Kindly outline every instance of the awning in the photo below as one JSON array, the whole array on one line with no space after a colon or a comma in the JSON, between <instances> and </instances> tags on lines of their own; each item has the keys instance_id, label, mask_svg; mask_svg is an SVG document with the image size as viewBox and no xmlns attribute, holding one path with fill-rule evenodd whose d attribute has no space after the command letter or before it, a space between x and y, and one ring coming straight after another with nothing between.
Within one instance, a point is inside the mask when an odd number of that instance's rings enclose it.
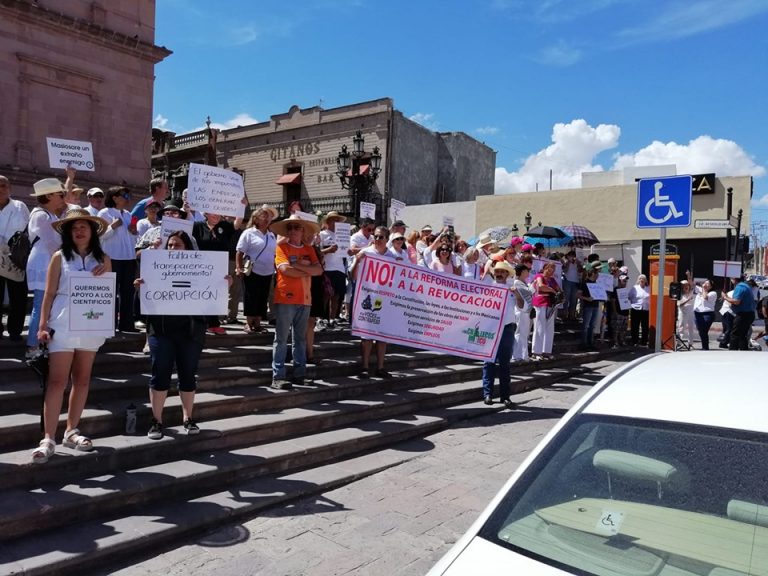
<instances>
[{"instance_id":1,"label":"awning","mask_svg":"<svg viewBox=\"0 0 768 576\"><path fill-rule=\"evenodd\" d=\"M358 171L358 175L367 175L370 169L370 164L363 164L359 166ZM347 170L347 177L352 177L353 175L352 169Z\"/></svg>"},{"instance_id":2,"label":"awning","mask_svg":"<svg viewBox=\"0 0 768 576\"><path fill-rule=\"evenodd\" d=\"M281 176L275 183L279 185L298 184L302 183L301 182L301 172L295 173L288 173Z\"/></svg>"}]
</instances>

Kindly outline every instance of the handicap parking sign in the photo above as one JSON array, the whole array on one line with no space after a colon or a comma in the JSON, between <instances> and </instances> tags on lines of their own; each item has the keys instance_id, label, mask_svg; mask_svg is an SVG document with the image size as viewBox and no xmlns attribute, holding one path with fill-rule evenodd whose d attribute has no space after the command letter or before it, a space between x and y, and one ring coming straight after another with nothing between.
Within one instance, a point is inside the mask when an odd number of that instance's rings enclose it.
<instances>
[{"instance_id":1,"label":"handicap parking sign","mask_svg":"<svg viewBox=\"0 0 768 576\"><path fill-rule=\"evenodd\" d=\"M637 228L661 228L684 227L690 226L692 213L692 176L675 176L671 177L665 177L641 179L638 184Z\"/></svg>"}]
</instances>

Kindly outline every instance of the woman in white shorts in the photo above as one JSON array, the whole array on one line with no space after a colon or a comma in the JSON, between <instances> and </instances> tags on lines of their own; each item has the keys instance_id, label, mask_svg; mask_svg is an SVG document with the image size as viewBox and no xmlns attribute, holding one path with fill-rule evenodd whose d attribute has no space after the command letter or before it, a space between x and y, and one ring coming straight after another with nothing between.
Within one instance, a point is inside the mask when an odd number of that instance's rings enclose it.
<instances>
[{"instance_id":1,"label":"woman in white shorts","mask_svg":"<svg viewBox=\"0 0 768 576\"><path fill-rule=\"evenodd\" d=\"M32 454L32 462L40 464L47 462L54 453L56 444L55 439L64 393L71 375L72 386L69 398L66 429L63 441L65 447L81 451L92 451L93 445L90 439L82 435L77 427L88 396L92 368L96 353L104 341L104 337L73 334L69 331L69 277L72 272L90 271L96 276L111 271L111 261L101 248L99 237L107 229L108 223L101 218L91 215L83 209L77 208L68 211L64 217L51 225L61 236L62 242L61 249L54 253L49 267L41 312L40 328L38 334L39 341L48 343L49 355L49 371L44 400L44 438Z\"/></svg>"}]
</instances>

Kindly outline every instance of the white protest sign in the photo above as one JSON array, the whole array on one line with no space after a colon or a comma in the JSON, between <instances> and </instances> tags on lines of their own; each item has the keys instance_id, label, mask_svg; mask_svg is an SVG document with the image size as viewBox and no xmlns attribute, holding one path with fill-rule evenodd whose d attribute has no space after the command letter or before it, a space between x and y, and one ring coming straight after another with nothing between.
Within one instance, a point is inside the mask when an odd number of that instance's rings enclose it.
<instances>
[{"instance_id":1,"label":"white protest sign","mask_svg":"<svg viewBox=\"0 0 768 576\"><path fill-rule=\"evenodd\" d=\"M171 233L180 230L186 232L191 238L194 224L194 221L167 216L163 218L161 225L161 232L160 230L161 243L160 248L165 248L166 243Z\"/></svg>"},{"instance_id":2,"label":"white protest sign","mask_svg":"<svg viewBox=\"0 0 768 576\"><path fill-rule=\"evenodd\" d=\"M244 217L245 208L243 201L245 194L242 176L233 171L213 166L190 163L189 167L187 201L192 208L201 212L217 214L224 216Z\"/></svg>"},{"instance_id":3,"label":"white protest sign","mask_svg":"<svg viewBox=\"0 0 768 576\"><path fill-rule=\"evenodd\" d=\"M375 204L366 202L360 202L360 218L369 218L375 220L376 207Z\"/></svg>"},{"instance_id":4,"label":"white protest sign","mask_svg":"<svg viewBox=\"0 0 768 576\"><path fill-rule=\"evenodd\" d=\"M142 253L140 277L144 280L139 292L142 313L150 315L223 315L227 314L229 287L226 277L228 273L228 253L218 251L166 250L146 250Z\"/></svg>"},{"instance_id":5,"label":"white protest sign","mask_svg":"<svg viewBox=\"0 0 768 576\"><path fill-rule=\"evenodd\" d=\"M445 216L445 214L442 218L443 227L453 227L454 225L454 217L450 216Z\"/></svg>"},{"instance_id":6,"label":"white protest sign","mask_svg":"<svg viewBox=\"0 0 768 576\"><path fill-rule=\"evenodd\" d=\"M64 169L69 166L81 171L94 171L95 169L92 146L90 142L78 141L47 137L46 139L48 151L49 165L51 168Z\"/></svg>"},{"instance_id":7,"label":"white protest sign","mask_svg":"<svg viewBox=\"0 0 768 576\"><path fill-rule=\"evenodd\" d=\"M95 336L110 337L114 336L116 273L112 272L96 276L90 271L70 272L68 283L69 296L68 319L68 329L70 333L83 336Z\"/></svg>"},{"instance_id":8,"label":"white protest sign","mask_svg":"<svg viewBox=\"0 0 768 576\"><path fill-rule=\"evenodd\" d=\"M723 261L715 260L713 263L713 276L727 278L740 277L742 273L742 264L738 261Z\"/></svg>"},{"instance_id":9,"label":"white protest sign","mask_svg":"<svg viewBox=\"0 0 768 576\"><path fill-rule=\"evenodd\" d=\"M608 292L613 291L614 285L614 278L612 274L604 273L599 273L597 278L596 283L603 288L604 291Z\"/></svg>"},{"instance_id":10,"label":"white protest sign","mask_svg":"<svg viewBox=\"0 0 768 576\"><path fill-rule=\"evenodd\" d=\"M352 333L361 337L485 361L494 361L504 324L505 307L514 305L505 288L473 281L456 276L447 276L412 264L367 254L358 272L352 319Z\"/></svg>"},{"instance_id":11,"label":"white protest sign","mask_svg":"<svg viewBox=\"0 0 768 576\"><path fill-rule=\"evenodd\" d=\"M292 213L302 220L311 222L316 224L318 221L317 216L313 214L301 211L296 211Z\"/></svg>"},{"instance_id":12,"label":"white protest sign","mask_svg":"<svg viewBox=\"0 0 768 576\"><path fill-rule=\"evenodd\" d=\"M618 302L619 308L622 310L627 310L630 308L631 304L629 299L629 295L631 288L626 287L624 288L618 288L615 290Z\"/></svg>"},{"instance_id":13,"label":"white protest sign","mask_svg":"<svg viewBox=\"0 0 768 576\"><path fill-rule=\"evenodd\" d=\"M390 200L389 214L391 223L401 219L401 214L406 206L404 202L394 199Z\"/></svg>"},{"instance_id":14,"label":"white protest sign","mask_svg":"<svg viewBox=\"0 0 768 576\"><path fill-rule=\"evenodd\" d=\"M334 230L336 245L338 246L338 250L345 252L349 250L350 246L351 227L350 223L342 222L336 222Z\"/></svg>"},{"instance_id":15,"label":"white protest sign","mask_svg":"<svg viewBox=\"0 0 768 576\"><path fill-rule=\"evenodd\" d=\"M607 294L605 289L600 285L596 283L587 283L586 285L589 291L589 296L594 300L604 301L607 300Z\"/></svg>"}]
</instances>

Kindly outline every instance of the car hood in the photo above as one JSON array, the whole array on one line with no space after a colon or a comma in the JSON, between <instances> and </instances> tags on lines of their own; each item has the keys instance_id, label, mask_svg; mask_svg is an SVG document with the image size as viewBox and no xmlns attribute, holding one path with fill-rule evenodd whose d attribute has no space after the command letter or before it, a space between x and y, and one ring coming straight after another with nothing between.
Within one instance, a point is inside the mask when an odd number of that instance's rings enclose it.
<instances>
[{"instance_id":1,"label":"car hood","mask_svg":"<svg viewBox=\"0 0 768 576\"><path fill-rule=\"evenodd\" d=\"M568 576L572 574L547 565L475 536L457 557L447 555L434 567L428 576L475 576L479 575L488 576Z\"/></svg>"}]
</instances>

